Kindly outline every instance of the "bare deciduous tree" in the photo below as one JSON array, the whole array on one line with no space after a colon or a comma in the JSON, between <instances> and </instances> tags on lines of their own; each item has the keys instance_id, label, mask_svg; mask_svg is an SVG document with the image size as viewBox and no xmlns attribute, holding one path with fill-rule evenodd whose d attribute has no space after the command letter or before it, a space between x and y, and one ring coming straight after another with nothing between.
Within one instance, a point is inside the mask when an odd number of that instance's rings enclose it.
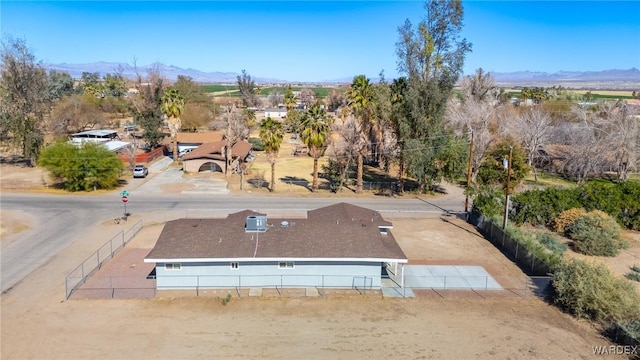
<instances>
[{"instance_id":1,"label":"bare deciduous tree","mask_svg":"<svg viewBox=\"0 0 640 360\"><path fill-rule=\"evenodd\" d=\"M465 76L462 81L461 87L467 100L471 99L477 102L492 101L496 99L497 93L495 85L495 80L491 74L485 72L481 67L471 76Z\"/></svg>"},{"instance_id":2,"label":"bare deciduous tree","mask_svg":"<svg viewBox=\"0 0 640 360\"><path fill-rule=\"evenodd\" d=\"M55 136L61 136L94 128L104 124L105 120L104 114L100 110L95 101L93 101L92 96L87 94L74 94L61 99L53 108L47 122L47 130Z\"/></svg>"},{"instance_id":3,"label":"bare deciduous tree","mask_svg":"<svg viewBox=\"0 0 640 360\"><path fill-rule=\"evenodd\" d=\"M548 143L554 130L551 115L546 111L538 106L534 107L526 108L511 120L505 124L505 128L509 134L521 143L525 149L527 156L527 164L533 169L535 181L537 182L537 174L535 166L535 160L543 146Z\"/></svg>"},{"instance_id":4,"label":"bare deciduous tree","mask_svg":"<svg viewBox=\"0 0 640 360\"><path fill-rule=\"evenodd\" d=\"M568 134L568 144L573 148L564 163L564 172L575 178L579 184L589 177L601 172L600 169L605 160L605 150L607 146L605 138L597 127L587 122L572 125Z\"/></svg>"},{"instance_id":5,"label":"bare deciduous tree","mask_svg":"<svg viewBox=\"0 0 640 360\"><path fill-rule=\"evenodd\" d=\"M339 136L337 138L333 138L328 148L328 153L339 163L343 165L341 172L341 186L347 179L348 175L348 171L351 165L358 156L362 148L366 147L367 139L362 130L362 124L353 117L346 108L342 108L346 110L342 111L341 121L334 123L333 131Z\"/></svg>"},{"instance_id":6,"label":"bare deciduous tree","mask_svg":"<svg viewBox=\"0 0 640 360\"><path fill-rule=\"evenodd\" d=\"M459 136L463 136L465 131L472 131L474 136L472 154L472 168L471 179L475 184L481 162L484 157L487 150L496 139L500 137L496 124L498 117L498 113L508 111L501 105L495 105L489 101L478 101L471 97L462 102L456 99L450 99L448 104L446 117L449 127L455 130Z\"/></svg>"},{"instance_id":7,"label":"bare deciduous tree","mask_svg":"<svg viewBox=\"0 0 640 360\"><path fill-rule=\"evenodd\" d=\"M311 89L307 88L303 88L298 95L298 99L305 109L309 108L310 106L316 102L316 98L315 94Z\"/></svg>"},{"instance_id":8,"label":"bare deciduous tree","mask_svg":"<svg viewBox=\"0 0 640 360\"><path fill-rule=\"evenodd\" d=\"M614 109L606 112L607 118L604 123L606 127L607 136L608 152L609 157L614 161L614 166L619 180L624 181L628 180L629 173L636 170L640 164L640 125L638 120L629 115L628 111L627 104L623 102L619 102Z\"/></svg>"},{"instance_id":9,"label":"bare deciduous tree","mask_svg":"<svg viewBox=\"0 0 640 360\"><path fill-rule=\"evenodd\" d=\"M274 108L279 106L277 105L283 104L284 100L284 95L281 91L277 90L273 90L268 96L267 99L269 106L274 107Z\"/></svg>"}]
</instances>

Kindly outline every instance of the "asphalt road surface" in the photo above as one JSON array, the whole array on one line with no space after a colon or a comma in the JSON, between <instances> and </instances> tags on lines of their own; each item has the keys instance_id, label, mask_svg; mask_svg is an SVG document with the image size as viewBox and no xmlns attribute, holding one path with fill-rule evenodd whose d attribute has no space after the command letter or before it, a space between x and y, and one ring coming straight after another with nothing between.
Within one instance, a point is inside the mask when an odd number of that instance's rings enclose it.
<instances>
[{"instance_id":1,"label":"asphalt road surface","mask_svg":"<svg viewBox=\"0 0 640 360\"><path fill-rule=\"evenodd\" d=\"M1 260L1 292L6 292L40 266L47 262L82 234L84 230L107 220L120 216L124 213L124 207L118 191L106 195L92 196L29 194L0 194L0 203L3 210L21 210L34 216L34 226L30 229L10 236L15 236L8 245L2 247ZM145 221L180 217L213 217L208 215L228 213L249 209L269 214L278 213L299 213L338 202L347 202L379 211L384 217L410 216L414 217L427 216L448 211L458 212L464 209L464 199L459 196L441 196L428 201L409 196L398 198L326 198L257 196L247 195L214 195L154 194L131 190L126 211L139 216ZM70 270L78 264L70 264Z\"/></svg>"}]
</instances>

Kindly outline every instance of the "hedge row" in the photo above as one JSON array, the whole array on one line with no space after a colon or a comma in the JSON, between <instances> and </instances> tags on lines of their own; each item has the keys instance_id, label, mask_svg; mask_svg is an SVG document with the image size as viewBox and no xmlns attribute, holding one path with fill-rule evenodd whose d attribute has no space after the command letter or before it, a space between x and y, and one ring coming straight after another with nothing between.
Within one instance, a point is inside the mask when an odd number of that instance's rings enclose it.
<instances>
[{"instance_id":1,"label":"hedge row","mask_svg":"<svg viewBox=\"0 0 640 360\"><path fill-rule=\"evenodd\" d=\"M545 263L551 268L559 265L562 259L562 254L566 248L561 245L552 235L544 232L533 232L518 227L508 226L506 229L506 233L515 241L526 249L530 253Z\"/></svg>"},{"instance_id":2,"label":"hedge row","mask_svg":"<svg viewBox=\"0 0 640 360\"><path fill-rule=\"evenodd\" d=\"M564 307L576 316L599 321L613 321L618 322L640 318L640 296L631 282L616 276L603 264L587 262L579 259L566 259L556 266L553 276L554 302Z\"/></svg>"},{"instance_id":3,"label":"hedge row","mask_svg":"<svg viewBox=\"0 0 640 360\"><path fill-rule=\"evenodd\" d=\"M579 187L571 189L548 188L544 190L529 190L512 197L513 206L510 216L511 220L519 224L528 223L534 225L552 226L554 219L564 211L573 208L583 208L589 211L594 210L600 210L615 218L618 223L629 229L640 230L640 181L629 181L622 183L615 183L600 181L591 181Z\"/></svg>"}]
</instances>

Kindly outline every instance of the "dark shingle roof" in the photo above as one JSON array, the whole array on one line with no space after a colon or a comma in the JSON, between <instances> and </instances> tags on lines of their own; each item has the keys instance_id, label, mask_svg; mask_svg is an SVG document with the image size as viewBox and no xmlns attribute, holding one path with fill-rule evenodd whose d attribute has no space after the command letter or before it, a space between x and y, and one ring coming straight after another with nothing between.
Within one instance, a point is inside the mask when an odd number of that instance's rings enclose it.
<instances>
[{"instance_id":1,"label":"dark shingle roof","mask_svg":"<svg viewBox=\"0 0 640 360\"><path fill-rule=\"evenodd\" d=\"M247 210L229 215L226 219L184 219L167 222L154 248L146 259L169 259L185 261L189 259L216 259L253 258L340 259L389 259L406 260L406 256L397 243L391 232L386 235L380 233L379 226L390 227L391 223L385 220L375 211L345 203L340 203L310 211L306 219L267 218L268 227L266 232L258 233L245 232L245 217L260 214ZM288 222L287 228L280 225L284 221Z\"/></svg>"}]
</instances>

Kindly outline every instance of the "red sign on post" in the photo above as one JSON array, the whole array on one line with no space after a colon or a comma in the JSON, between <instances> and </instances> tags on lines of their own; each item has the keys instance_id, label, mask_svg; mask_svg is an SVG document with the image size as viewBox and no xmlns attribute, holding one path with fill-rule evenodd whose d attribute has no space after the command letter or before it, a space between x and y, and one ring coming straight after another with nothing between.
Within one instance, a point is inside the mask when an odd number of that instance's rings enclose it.
<instances>
[{"instance_id":1,"label":"red sign on post","mask_svg":"<svg viewBox=\"0 0 640 360\"><path fill-rule=\"evenodd\" d=\"M121 199L123 203L129 202L128 201L128 197L126 196L122 196Z\"/></svg>"}]
</instances>

